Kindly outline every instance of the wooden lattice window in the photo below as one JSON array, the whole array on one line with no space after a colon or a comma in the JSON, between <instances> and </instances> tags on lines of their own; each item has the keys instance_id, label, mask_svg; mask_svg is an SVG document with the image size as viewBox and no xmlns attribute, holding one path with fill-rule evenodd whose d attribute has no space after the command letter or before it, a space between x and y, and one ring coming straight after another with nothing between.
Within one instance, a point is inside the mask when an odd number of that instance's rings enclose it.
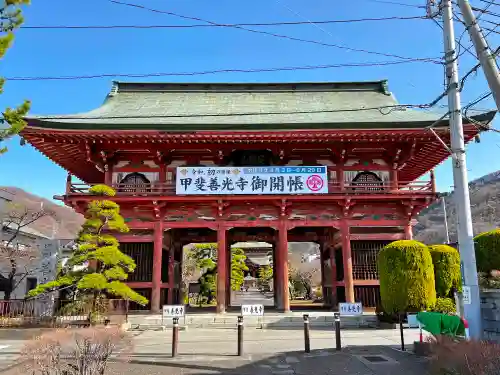
<instances>
[{"instance_id":1,"label":"wooden lattice window","mask_svg":"<svg viewBox=\"0 0 500 375\"><path fill-rule=\"evenodd\" d=\"M118 191L122 192L135 193L145 193L150 191L150 182L144 174L136 172L126 175L120 182Z\"/></svg>"},{"instance_id":2,"label":"wooden lattice window","mask_svg":"<svg viewBox=\"0 0 500 375\"><path fill-rule=\"evenodd\" d=\"M383 182L380 177L376 174L372 172L365 171L357 174L352 181L352 183L354 190L367 190L374 191L383 190Z\"/></svg>"}]
</instances>

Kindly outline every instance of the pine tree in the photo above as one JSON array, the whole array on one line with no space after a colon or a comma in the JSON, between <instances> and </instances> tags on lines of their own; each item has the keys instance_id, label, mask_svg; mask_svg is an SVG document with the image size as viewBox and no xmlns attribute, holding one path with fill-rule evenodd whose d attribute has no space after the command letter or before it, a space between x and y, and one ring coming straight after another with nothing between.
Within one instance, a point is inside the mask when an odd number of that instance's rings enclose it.
<instances>
[{"instance_id":1,"label":"pine tree","mask_svg":"<svg viewBox=\"0 0 500 375\"><path fill-rule=\"evenodd\" d=\"M119 241L109 233L112 232L127 233L129 229L120 213L119 206L115 202L103 199L91 201L88 206L85 216L86 220L83 224L82 228L76 241L78 246L64 267L60 269L56 280L40 285L29 293L30 297L72 286L76 286L77 305L88 304L92 313L97 312L106 296L125 299L144 305L148 302L146 298L137 293L123 283L135 269L136 265L133 259L119 251ZM92 195L114 196L116 191L105 185L96 185L89 190Z\"/></svg>"},{"instance_id":2,"label":"pine tree","mask_svg":"<svg viewBox=\"0 0 500 375\"><path fill-rule=\"evenodd\" d=\"M191 259L195 261L198 269L204 271L199 279L200 285L200 294L207 298L209 303L215 296L216 291L217 269L217 243L205 243L201 244L195 244L188 255ZM244 281L244 271L248 271L248 268L245 262L247 257L242 249L236 248L231 248L231 289L235 291L240 289Z\"/></svg>"},{"instance_id":3,"label":"pine tree","mask_svg":"<svg viewBox=\"0 0 500 375\"><path fill-rule=\"evenodd\" d=\"M273 268L268 265L263 265L265 266L260 267L258 274L258 281L260 286L264 288L269 288L270 284L270 283L273 279Z\"/></svg>"},{"instance_id":4,"label":"pine tree","mask_svg":"<svg viewBox=\"0 0 500 375\"><path fill-rule=\"evenodd\" d=\"M263 282L269 282L273 277L273 269L269 265L265 265L261 267L260 267L258 275L259 279Z\"/></svg>"},{"instance_id":5,"label":"pine tree","mask_svg":"<svg viewBox=\"0 0 500 375\"><path fill-rule=\"evenodd\" d=\"M19 6L25 4L29 4L30 0L5 0L0 3L0 59L4 56L13 41L14 37L13 31L20 27L23 22L23 17ZM0 119L0 143L17 134L23 129L26 124L23 119L30 108L30 102L26 101L18 107L13 109L9 108L5 109ZM0 77L0 95L3 91L4 79ZM0 155L8 150L6 147L0 147Z\"/></svg>"},{"instance_id":6,"label":"pine tree","mask_svg":"<svg viewBox=\"0 0 500 375\"><path fill-rule=\"evenodd\" d=\"M244 272L249 270L245 263L247 258L243 250L239 248L231 248L231 289L234 291L240 290L240 289L244 282Z\"/></svg>"}]
</instances>

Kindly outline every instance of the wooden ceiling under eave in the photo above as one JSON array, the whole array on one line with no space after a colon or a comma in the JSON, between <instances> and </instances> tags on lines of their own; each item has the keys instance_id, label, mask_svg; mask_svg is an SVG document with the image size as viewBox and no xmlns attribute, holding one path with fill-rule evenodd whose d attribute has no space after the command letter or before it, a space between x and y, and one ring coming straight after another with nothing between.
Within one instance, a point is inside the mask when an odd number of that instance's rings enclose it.
<instances>
[{"instance_id":1,"label":"wooden ceiling under eave","mask_svg":"<svg viewBox=\"0 0 500 375\"><path fill-rule=\"evenodd\" d=\"M419 129L356 131L352 130L334 131L330 130L316 131L301 130L297 131L229 132L206 132L172 133L153 131L89 131L57 130L28 127L23 130L22 135L30 144L51 160L86 183L98 183L103 181L103 172L99 171L93 163L86 158L85 144L92 144L97 149L123 149L134 146L143 146L147 149L169 149L176 145L182 145L182 148L209 147L217 147L225 144L237 146L241 144L255 144L256 148L266 144L292 145L308 145L315 147L333 142L369 142L373 143L410 142L416 141L417 146L411 159L406 162L400 170L399 178L401 182L413 181L448 158L450 154L433 133L426 129ZM474 125L464 125L465 142L469 142L480 132ZM445 143L449 145L449 128L435 128L436 132Z\"/></svg>"}]
</instances>

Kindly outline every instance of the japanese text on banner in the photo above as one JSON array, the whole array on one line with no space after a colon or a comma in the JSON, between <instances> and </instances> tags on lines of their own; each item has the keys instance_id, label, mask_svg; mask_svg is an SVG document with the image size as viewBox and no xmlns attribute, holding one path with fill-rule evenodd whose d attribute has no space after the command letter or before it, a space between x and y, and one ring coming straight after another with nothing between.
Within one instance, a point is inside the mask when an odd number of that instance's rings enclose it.
<instances>
[{"instance_id":1,"label":"japanese text on banner","mask_svg":"<svg viewBox=\"0 0 500 375\"><path fill-rule=\"evenodd\" d=\"M262 194L323 194L328 193L327 170L326 166L314 166L310 167L304 166L292 167L178 167L176 181L176 195L226 195L247 194L251 195Z\"/></svg>"}]
</instances>

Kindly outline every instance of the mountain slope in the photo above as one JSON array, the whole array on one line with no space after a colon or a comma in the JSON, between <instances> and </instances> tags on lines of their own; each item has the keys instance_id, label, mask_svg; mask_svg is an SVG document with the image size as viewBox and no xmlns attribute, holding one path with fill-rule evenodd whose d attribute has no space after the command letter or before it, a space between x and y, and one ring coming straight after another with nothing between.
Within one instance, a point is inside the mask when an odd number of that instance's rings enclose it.
<instances>
[{"instance_id":1,"label":"mountain slope","mask_svg":"<svg viewBox=\"0 0 500 375\"><path fill-rule=\"evenodd\" d=\"M33 210L38 210L42 203L46 210L54 213L54 218L50 217L43 217L32 224L29 227L51 238L54 231L56 239L74 239L83 222L83 216L77 213L70 208L65 206L58 205L51 201L29 193L17 187L4 187L0 186L0 190L7 192L8 196L15 204L19 204Z\"/></svg>"},{"instance_id":2,"label":"mountain slope","mask_svg":"<svg viewBox=\"0 0 500 375\"><path fill-rule=\"evenodd\" d=\"M476 234L499 227L500 225L500 171L498 171L482 177L469 183L471 205L474 233ZM445 243L445 232L443 208L440 200L421 212L417 219L418 223L414 228L415 239L428 244ZM454 194L447 193L443 195L445 199L450 239L451 242L457 242L456 225L456 206L454 202Z\"/></svg>"}]
</instances>

